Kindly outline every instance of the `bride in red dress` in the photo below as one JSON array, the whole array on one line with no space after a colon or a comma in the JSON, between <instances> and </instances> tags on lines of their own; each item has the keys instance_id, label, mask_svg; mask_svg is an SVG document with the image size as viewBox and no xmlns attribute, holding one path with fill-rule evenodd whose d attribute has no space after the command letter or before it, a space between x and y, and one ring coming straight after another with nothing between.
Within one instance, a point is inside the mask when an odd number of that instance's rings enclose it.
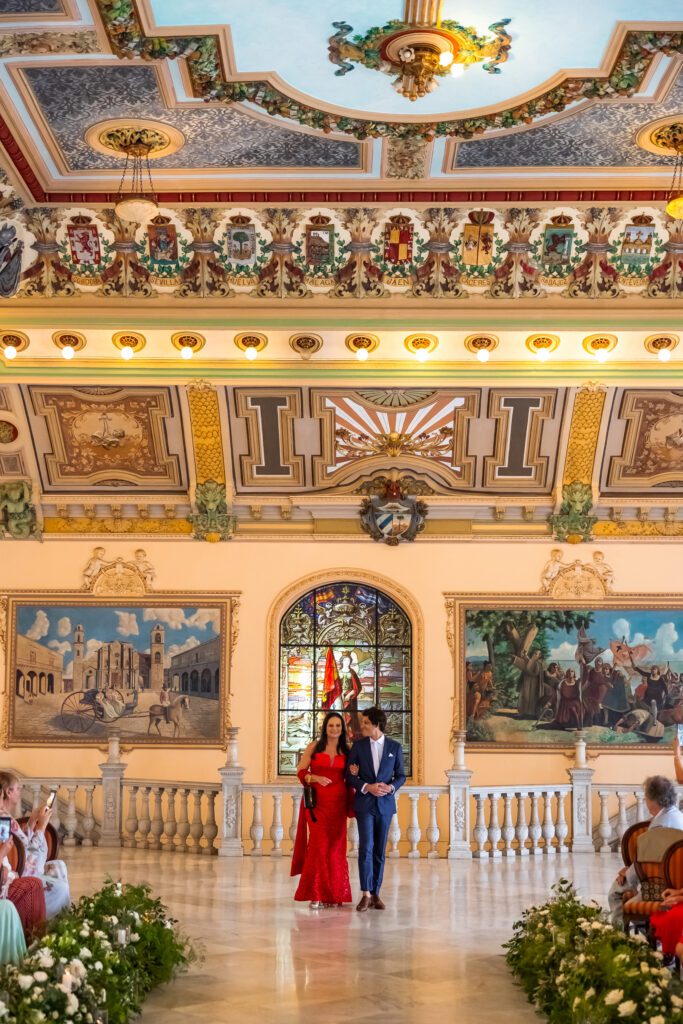
<instances>
[{"instance_id":1,"label":"bride in red dress","mask_svg":"<svg viewBox=\"0 0 683 1024\"><path fill-rule=\"evenodd\" d=\"M352 900L347 859L347 823L348 791L345 781L346 764L349 748L344 718L337 712L328 712L323 722L320 739L311 743L302 756L297 773L302 784L311 785L316 795L316 806L312 812L305 809L302 801L292 863L291 876L302 875L294 898L297 901L310 901L310 909L318 909L322 906L335 906Z\"/></svg>"}]
</instances>

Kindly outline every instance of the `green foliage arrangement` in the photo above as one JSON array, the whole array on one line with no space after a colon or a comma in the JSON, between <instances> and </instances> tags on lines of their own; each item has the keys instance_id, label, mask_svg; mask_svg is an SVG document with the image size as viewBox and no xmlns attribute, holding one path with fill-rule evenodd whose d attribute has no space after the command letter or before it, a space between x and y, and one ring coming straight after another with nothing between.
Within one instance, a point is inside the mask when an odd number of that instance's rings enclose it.
<instances>
[{"instance_id":1,"label":"green foliage arrangement","mask_svg":"<svg viewBox=\"0 0 683 1024\"><path fill-rule=\"evenodd\" d=\"M109 880L95 895L83 897L70 911L49 922L47 933L31 945L24 960L17 966L7 965L0 968L0 1019L3 1024L39 1024L50 1021L94 1024L103 1019L101 1011L106 1011L109 1024L124 1024L140 1010L145 997L154 987L171 980L176 972L196 960L196 952L159 900L152 897L149 886L124 884ZM125 930L127 942L119 944L116 937Z\"/></svg>"},{"instance_id":2,"label":"green foliage arrangement","mask_svg":"<svg viewBox=\"0 0 683 1024\"><path fill-rule=\"evenodd\" d=\"M629 936L609 924L599 906L581 903L571 882L562 879L553 888L553 896L546 904L527 909L515 924L513 938L505 945L507 964L530 1000L551 1024L610 1024L627 1021L640 1024L683 1024L683 986L663 964L661 954L651 949L643 939Z\"/></svg>"}]
</instances>

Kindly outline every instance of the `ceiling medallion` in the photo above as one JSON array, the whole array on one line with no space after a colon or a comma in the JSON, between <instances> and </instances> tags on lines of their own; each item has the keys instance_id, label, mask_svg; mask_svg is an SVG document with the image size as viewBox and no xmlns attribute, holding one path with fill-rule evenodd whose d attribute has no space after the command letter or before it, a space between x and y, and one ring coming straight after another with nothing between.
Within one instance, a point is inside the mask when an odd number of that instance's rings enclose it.
<instances>
[{"instance_id":1,"label":"ceiling medallion","mask_svg":"<svg viewBox=\"0 0 683 1024\"><path fill-rule=\"evenodd\" d=\"M393 388L391 389L364 389L357 392L361 398L377 406L391 408L406 408L433 397L435 392L431 390Z\"/></svg>"},{"instance_id":2,"label":"ceiling medallion","mask_svg":"<svg viewBox=\"0 0 683 1024\"><path fill-rule=\"evenodd\" d=\"M173 334L171 338L171 342L173 346L180 354L182 358L189 359L195 354L202 350L206 342L203 336L195 332L180 331Z\"/></svg>"},{"instance_id":3,"label":"ceiling medallion","mask_svg":"<svg viewBox=\"0 0 683 1024\"><path fill-rule=\"evenodd\" d=\"M243 332L235 336L234 341L235 346L250 360L255 359L258 353L264 350L268 343L268 339L264 334L253 332Z\"/></svg>"},{"instance_id":4,"label":"ceiling medallion","mask_svg":"<svg viewBox=\"0 0 683 1024\"><path fill-rule=\"evenodd\" d=\"M600 361L605 361L611 352L616 348L618 339L615 335L607 334L593 334L583 339L582 345L585 351Z\"/></svg>"},{"instance_id":5,"label":"ceiling medallion","mask_svg":"<svg viewBox=\"0 0 683 1024\"><path fill-rule=\"evenodd\" d=\"M647 337L644 341L644 348L650 353L656 355L663 361L668 361L671 353L679 344L679 338L676 334L654 334Z\"/></svg>"},{"instance_id":6,"label":"ceiling medallion","mask_svg":"<svg viewBox=\"0 0 683 1024\"><path fill-rule=\"evenodd\" d=\"M122 358L129 359L135 354L141 351L146 346L146 340L144 336L138 332L124 331L113 334L112 341L115 347L120 351Z\"/></svg>"},{"instance_id":7,"label":"ceiling medallion","mask_svg":"<svg viewBox=\"0 0 683 1024\"><path fill-rule=\"evenodd\" d=\"M675 157L672 181L667 197L666 212L674 219L683 219L683 121L680 114L662 118L643 127L636 136L637 143L645 150L662 155Z\"/></svg>"},{"instance_id":8,"label":"ceiling medallion","mask_svg":"<svg viewBox=\"0 0 683 1024\"><path fill-rule=\"evenodd\" d=\"M464 341L465 348L483 362L488 361L491 353L498 347L499 339L495 336L491 334L474 334L466 337Z\"/></svg>"},{"instance_id":9,"label":"ceiling medallion","mask_svg":"<svg viewBox=\"0 0 683 1024\"><path fill-rule=\"evenodd\" d=\"M53 343L61 352L64 358L68 359L72 358L75 352L80 351L86 347L86 339L84 335L79 332L73 331L55 331L52 336Z\"/></svg>"},{"instance_id":10,"label":"ceiling medallion","mask_svg":"<svg viewBox=\"0 0 683 1024\"><path fill-rule=\"evenodd\" d=\"M321 337L317 335L301 333L292 335L289 340L290 347L304 360L310 359L312 355L320 351L323 345L323 341Z\"/></svg>"},{"instance_id":11,"label":"ceiling medallion","mask_svg":"<svg viewBox=\"0 0 683 1024\"><path fill-rule=\"evenodd\" d=\"M543 334L533 334L526 339L525 344L526 348L534 355L542 361L546 359L559 347L560 341L559 337L555 335Z\"/></svg>"},{"instance_id":12,"label":"ceiling medallion","mask_svg":"<svg viewBox=\"0 0 683 1024\"><path fill-rule=\"evenodd\" d=\"M14 442L18 436L18 430L14 423L7 420L0 420L0 444L4 445L8 445Z\"/></svg>"},{"instance_id":13,"label":"ceiling medallion","mask_svg":"<svg viewBox=\"0 0 683 1024\"><path fill-rule=\"evenodd\" d=\"M0 353L7 359L11 360L15 358L18 353L27 349L29 345L29 339L27 335L22 332L16 331L0 332Z\"/></svg>"},{"instance_id":14,"label":"ceiling medallion","mask_svg":"<svg viewBox=\"0 0 683 1024\"><path fill-rule=\"evenodd\" d=\"M405 0L403 20L392 20L382 27L372 27L362 36L348 37L354 28L343 21L332 23L337 32L328 40L330 61L338 66L337 77L352 71L354 62L395 77L392 86L400 94L412 101L434 91L440 78L463 71L472 64L483 62L483 69L494 74L500 73L499 65L506 61L512 40L505 27L511 19L504 19L489 26L493 36L479 36L473 28L468 28L455 21L441 19L443 0Z\"/></svg>"},{"instance_id":15,"label":"ceiling medallion","mask_svg":"<svg viewBox=\"0 0 683 1024\"><path fill-rule=\"evenodd\" d=\"M369 334L351 334L346 337L345 342L347 348L356 355L360 362L367 359L368 355L377 349L379 345L379 337Z\"/></svg>"},{"instance_id":16,"label":"ceiling medallion","mask_svg":"<svg viewBox=\"0 0 683 1024\"><path fill-rule=\"evenodd\" d=\"M429 355L435 351L438 346L439 342L436 336L429 334L412 334L405 338L404 343L405 348L420 361L424 361Z\"/></svg>"},{"instance_id":17,"label":"ceiling medallion","mask_svg":"<svg viewBox=\"0 0 683 1024\"><path fill-rule=\"evenodd\" d=\"M93 149L108 156L115 155L124 159L133 147L145 147L150 160L161 158L176 152L184 146L186 140L182 132L170 125L157 121L141 119L134 122L126 118L116 118L94 124L86 132L85 141Z\"/></svg>"}]
</instances>

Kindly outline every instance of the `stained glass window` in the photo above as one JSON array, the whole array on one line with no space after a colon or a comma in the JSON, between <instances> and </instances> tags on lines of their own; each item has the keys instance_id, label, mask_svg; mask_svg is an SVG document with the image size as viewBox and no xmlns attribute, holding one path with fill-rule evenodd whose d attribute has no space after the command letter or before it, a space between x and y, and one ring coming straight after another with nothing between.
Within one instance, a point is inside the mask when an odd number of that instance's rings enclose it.
<instances>
[{"instance_id":1,"label":"stained glass window","mask_svg":"<svg viewBox=\"0 0 683 1024\"><path fill-rule=\"evenodd\" d=\"M317 588L307 593L288 609L280 622L279 682L278 772L282 775L294 775L300 754L319 731L326 710L343 710L351 738L360 738L359 714L365 708L376 705L387 712L387 734L403 744L407 775L412 774L412 641L410 620L399 605L381 591L354 582L343 582Z\"/></svg>"}]
</instances>

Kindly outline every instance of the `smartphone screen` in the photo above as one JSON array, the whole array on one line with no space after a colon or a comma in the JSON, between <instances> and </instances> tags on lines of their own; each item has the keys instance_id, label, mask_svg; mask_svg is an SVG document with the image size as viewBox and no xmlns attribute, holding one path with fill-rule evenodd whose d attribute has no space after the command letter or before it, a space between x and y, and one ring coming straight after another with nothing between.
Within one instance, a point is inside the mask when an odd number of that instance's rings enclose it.
<instances>
[{"instance_id":1,"label":"smartphone screen","mask_svg":"<svg viewBox=\"0 0 683 1024\"><path fill-rule=\"evenodd\" d=\"M57 795L57 791L51 790L46 802L46 807L50 810L53 806Z\"/></svg>"},{"instance_id":2,"label":"smartphone screen","mask_svg":"<svg viewBox=\"0 0 683 1024\"><path fill-rule=\"evenodd\" d=\"M4 843L10 838L11 830L11 817L0 817L0 843Z\"/></svg>"},{"instance_id":3,"label":"smartphone screen","mask_svg":"<svg viewBox=\"0 0 683 1024\"><path fill-rule=\"evenodd\" d=\"M678 723L677 728L677 733L679 744L683 745L683 725Z\"/></svg>"}]
</instances>

